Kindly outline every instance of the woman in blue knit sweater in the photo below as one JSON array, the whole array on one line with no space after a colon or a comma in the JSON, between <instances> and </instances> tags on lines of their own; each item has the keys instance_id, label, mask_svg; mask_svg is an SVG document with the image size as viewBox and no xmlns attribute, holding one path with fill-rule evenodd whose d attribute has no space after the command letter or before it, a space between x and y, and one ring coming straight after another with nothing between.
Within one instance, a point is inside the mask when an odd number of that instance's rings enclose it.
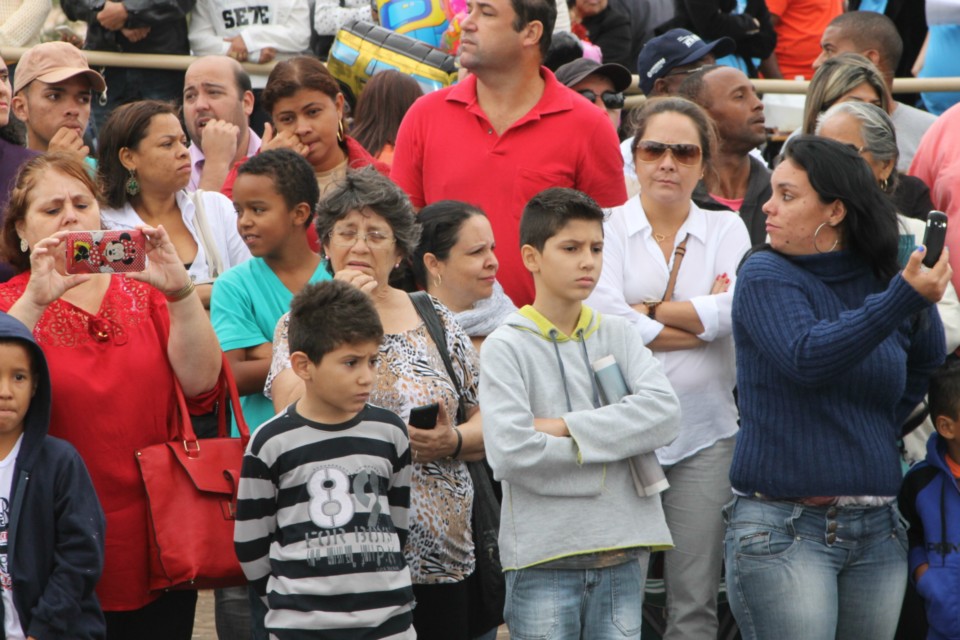
<instances>
[{"instance_id":1,"label":"woman in blue knit sweater","mask_svg":"<svg viewBox=\"0 0 960 640\"><path fill-rule=\"evenodd\" d=\"M916 249L902 272L897 263L898 231L894 208L882 194L868 166L853 147L822 138L800 136L788 145L784 160L772 175L773 196L764 206L771 246L750 256L739 272L732 311L741 423L730 474L736 498L724 509L728 525L725 541L728 590L732 608L745 639L893 638L906 581L906 536L895 501L901 479L897 440L901 422L924 395L929 374L944 358L943 330L935 308L951 276L946 250L933 269L922 268L923 248Z\"/></svg>"}]
</instances>

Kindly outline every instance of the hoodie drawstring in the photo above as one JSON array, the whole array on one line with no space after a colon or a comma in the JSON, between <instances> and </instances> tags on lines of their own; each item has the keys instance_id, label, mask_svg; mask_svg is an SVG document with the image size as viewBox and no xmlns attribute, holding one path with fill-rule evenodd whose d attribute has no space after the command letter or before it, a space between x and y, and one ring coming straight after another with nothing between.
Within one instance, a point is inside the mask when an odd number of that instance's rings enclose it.
<instances>
[{"instance_id":1,"label":"hoodie drawstring","mask_svg":"<svg viewBox=\"0 0 960 640\"><path fill-rule=\"evenodd\" d=\"M551 329L548 334L548 336L553 344L559 368L565 396L567 409L568 413L573 411L566 378L564 365L559 350L559 346L557 340L558 331L555 329Z\"/></svg>"},{"instance_id":2,"label":"hoodie drawstring","mask_svg":"<svg viewBox=\"0 0 960 640\"><path fill-rule=\"evenodd\" d=\"M592 401L595 409L601 407L600 393L590 361L586 347L582 329L578 329L575 335L580 343L581 351L591 385L592 393ZM548 332L548 336L553 344L563 386L568 413L573 411L564 365L559 349L559 344L557 340L558 330L552 329Z\"/></svg>"},{"instance_id":3,"label":"hoodie drawstring","mask_svg":"<svg viewBox=\"0 0 960 640\"><path fill-rule=\"evenodd\" d=\"M586 346L582 328L577 330L576 334L579 340L581 346L581 350L588 375L591 382L592 392L592 401L595 409L602 406L599 389L589 357Z\"/></svg>"}]
</instances>

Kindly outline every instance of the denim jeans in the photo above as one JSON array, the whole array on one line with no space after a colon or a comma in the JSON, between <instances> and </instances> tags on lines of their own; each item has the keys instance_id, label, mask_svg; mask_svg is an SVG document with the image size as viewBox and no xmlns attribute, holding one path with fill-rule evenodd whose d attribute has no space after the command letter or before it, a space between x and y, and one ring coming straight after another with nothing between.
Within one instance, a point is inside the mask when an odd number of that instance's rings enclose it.
<instances>
[{"instance_id":1,"label":"denim jeans","mask_svg":"<svg viewBox=\"0 0 960 640\"><path fill-rule=\"evenodd\" d=\"M642 623L642 604L649 554L644 552L640 558L616 566L599 569L574 570L529 568L506 572L506 599L504 615L512 640L606 640L639 639Z\"/></svg>"},{"instance_id":2,"label":"denim jeans","mask_svg":"<svg viewBox=\"0 0 960 640\"><path fill-rule=\"evenodd\" d=\"M892 639L895 634L907 577L907 535L895 503L884 507L812 507L792 502L736 497L723 509L727 527L725 538L726 580L730 605L745 640L775 638L779 640L828 640L851 638Z\"/></svg>"}]
</instances>

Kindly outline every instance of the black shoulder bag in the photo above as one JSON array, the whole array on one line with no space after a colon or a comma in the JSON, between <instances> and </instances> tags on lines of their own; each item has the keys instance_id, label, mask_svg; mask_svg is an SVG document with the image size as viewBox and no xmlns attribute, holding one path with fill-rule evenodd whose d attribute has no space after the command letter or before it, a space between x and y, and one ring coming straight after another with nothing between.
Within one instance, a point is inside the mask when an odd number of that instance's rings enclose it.
<instances>
[{"instance_id":1,"label":"black shoulder bag","mask_svg":"<svg viewBox=\"0 0 960 640\"><path fill-rule=\"evenodd\" d=\"M485 461L465 462L474 487L472 522L476 562L474 577L476 589L471 591L470 631L473 638L502 624L505 595L505 583L499 553L498 539L500 520L500 504L495 491L491 471ZM421 318L443 361L449 377L457 392L458 401L457 424L462 424L467 420L465 403L459 381L453 367L447 347L446 334L443 324L428 294L424 292L410 293L410 299Z\"/></svg>"}]
</instances>

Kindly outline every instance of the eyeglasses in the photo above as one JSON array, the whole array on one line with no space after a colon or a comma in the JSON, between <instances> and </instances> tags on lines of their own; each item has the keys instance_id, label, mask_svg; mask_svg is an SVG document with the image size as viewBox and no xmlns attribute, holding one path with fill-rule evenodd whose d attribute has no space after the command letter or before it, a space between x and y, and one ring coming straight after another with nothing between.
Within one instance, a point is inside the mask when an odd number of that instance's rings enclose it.
<instances>
[{"instance_id":1,"label":"eyeglasses","mask_svg":"<svg viewBox=\"0 0 960 640\"><path fill-rule=\"evenodd\" d=\"M623 109L625 103L625 99L622 92L605 91L599 96L605 108L610 109ZM576 91L591 102L595 103L598 96L593 90L586 89Z\"/></svg>"},{"instance_id":2,"label":"eyeglasses","mask_svg":"<svg viewBox=\"0 0 960 640\"><path fill-rule=\"evenodd\" d=\"M697 145L691 144L670 144L647 140L636 143L635 156L638 161L645 163L653 163L659 161L666 152L670 151L673 157L679 164L687 166L695 165L700 161L702 154L701 148Z\"/></svg>"},{"instance_id":3,"label":"eyeglasses","mask_svg":"<svg viewBox=\"0 0 960 640\"><path fill-rule=\"evenodd\" d=\"M664 77L678 76L683 75L691 75L700 71L706 67L703 66L689 69L679 69L673 70L665 74Z\"/></svg>"},{"instance_id":4,"label":"eyeglasses","mask_svg":"<svg viewBox=\"0 0 960 640\"><path fill-rule=\"evenodd\" d=\"M382 232L374 230L364 234L352 229L335 229L330 234L330 240L332 245L347 248L357 245L358 240L362 239L368 247L374 249L384 247L395 238Z\"/></svg>"}]
</instances>

